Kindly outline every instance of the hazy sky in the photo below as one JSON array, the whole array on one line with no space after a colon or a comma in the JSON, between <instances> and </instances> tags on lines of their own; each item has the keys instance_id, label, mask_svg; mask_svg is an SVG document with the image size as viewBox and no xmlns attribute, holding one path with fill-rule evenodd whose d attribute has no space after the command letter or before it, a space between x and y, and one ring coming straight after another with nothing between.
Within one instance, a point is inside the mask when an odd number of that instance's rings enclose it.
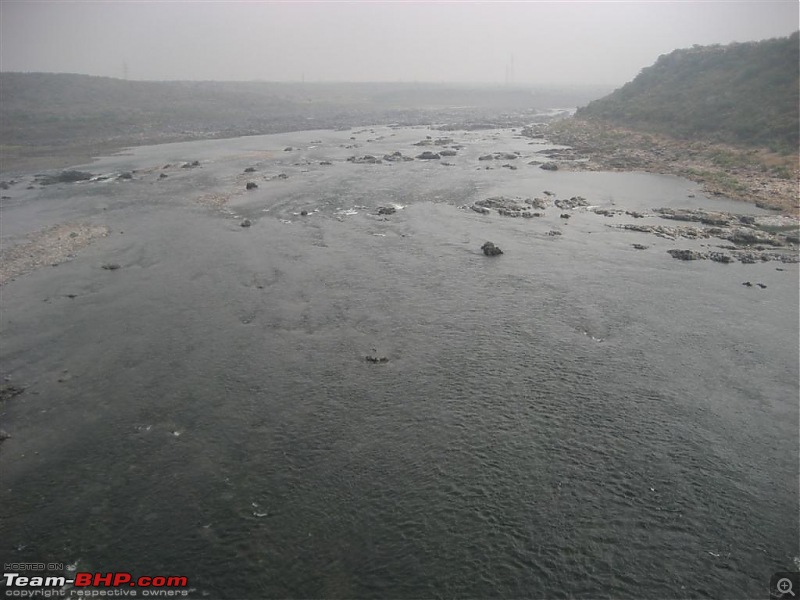
<instances>
[{"instance_id":1,"label":"hazy sky","mask_svg":"<svg viewBox=\"0 0 800 600\"><path fill-rule=\"evenodd\" d=\"M68 72L120 77L132 79L203 80L362 81L505 82L507 77L519 84L554 83L623 84L661 54L692 45L756 40L788 35L798 28L800 5L797 0L734 2L689 0L666 2L408 2L256 2L70 1L0 0L0 71Z\"/></svg>"}]
</instances>

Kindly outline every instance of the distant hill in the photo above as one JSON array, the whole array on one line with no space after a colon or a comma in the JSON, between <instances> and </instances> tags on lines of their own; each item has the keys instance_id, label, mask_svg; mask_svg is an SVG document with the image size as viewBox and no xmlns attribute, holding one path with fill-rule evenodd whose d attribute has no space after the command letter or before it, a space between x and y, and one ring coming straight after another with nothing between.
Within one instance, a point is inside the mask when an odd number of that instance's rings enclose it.
<instances>
[{"instance_id":1,"label":"distant hill","mask_svg":"<svg viewBox=\"0 0 800 600\"><path fill-rule=\"evenodd\" d=\"M416 83L148 82L70 74L0 72L0 171L22 168L47 168L55 164L69 164L122 147L213 137L231 137L311 129L340 128L393 122L410 125L465 121L508 124L511 113L522 125L536 109L575 107L609 92L596 86L570 86L538 88Z\"/></svg>"},{"instance_id":2,"label":"distant hill","mask_svg":"<svg viewBox=\"0 0 800 600\"><path fill-rule=\"evenodd\" d=\"M767 147L774 150L797 151L800 101L800 41L797 32L788 37L749 43L738 43L677 50L662 56L653 65L642 70L636 78L607 96L592 102L577 111L577 118L595 118L635 129L669 134L680 137Z\"/></svg>"}]
</instances>

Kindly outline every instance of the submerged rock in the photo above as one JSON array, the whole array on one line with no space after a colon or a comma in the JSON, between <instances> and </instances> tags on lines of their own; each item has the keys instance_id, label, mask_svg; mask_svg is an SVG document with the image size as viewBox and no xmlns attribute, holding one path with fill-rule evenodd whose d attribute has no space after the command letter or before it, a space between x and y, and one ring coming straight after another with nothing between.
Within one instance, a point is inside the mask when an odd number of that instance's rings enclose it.
<instances>
[{"instance_id":1,"label":"submerged rock","mask_svg":"<svg viewBox=\"0 0 800 600\"><path fill-rule=\"evenodd\" d=\"M416 157L417 159L424 160L437 160L441 158L440 154L434 152L426 151Z\"/></svg>"},{"instance_id":2,"label":"submerged rock","mask_svg":"<svg viewBox=\"0 0 800 600\"><path fill-rule=\"evenodd\" d=\"M558 170L558 166L556 163L552 162L548 162L543 164L540 166L541 169L546 170L554 171Z\"/></svg>"},{"instance_id":3,"label":"submerged rock","mask_svg":"<svg viewBox=\"0 0 800 600\"><path fill-rule=\"evenodd\" d=\"M377 214L380 215L391 215L396 213L396 208L392 206L388 206L390 207L379 207L378 210Z\"/></svg>"},{"instance_id":4,"label":"submerged rock","mask_svg":"<svg viewBox=\"0 0 800 600\"><path fill-rule=\"evenodd\" d=\"M246 218L241 221L240 226L244 228L250 227L252 224L251 220Z\"/></svg>"}]
</instances>

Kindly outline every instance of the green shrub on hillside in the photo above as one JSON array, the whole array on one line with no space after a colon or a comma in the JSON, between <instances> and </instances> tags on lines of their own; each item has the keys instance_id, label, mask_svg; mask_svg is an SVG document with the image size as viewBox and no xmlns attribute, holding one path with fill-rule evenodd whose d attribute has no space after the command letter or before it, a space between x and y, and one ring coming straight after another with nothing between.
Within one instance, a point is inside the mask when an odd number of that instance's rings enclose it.
<instances>
[{"instance_id":1,"label":"green shrub on hillside","mask_svg":"<svg viewBox=\"0 0 800 600\"><path fill-rule=\"evenodd\" d=\"M630 127L686 137L769 147L776 151L796 151L798 144L800 91L800 40L797 32L788 37L749 43L738 43L678 50L660 57L653 65L642 70L636 78L608 96L592 102L577 111L577 117L602 119Z\"/></svg>"}]
</instances>

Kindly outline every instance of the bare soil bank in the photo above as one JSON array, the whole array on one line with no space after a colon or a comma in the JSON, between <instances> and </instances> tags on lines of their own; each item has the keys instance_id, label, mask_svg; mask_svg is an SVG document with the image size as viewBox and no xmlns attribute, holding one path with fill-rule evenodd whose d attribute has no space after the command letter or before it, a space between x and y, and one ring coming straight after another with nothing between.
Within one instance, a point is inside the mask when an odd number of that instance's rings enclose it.
<instances>
[{"instance_id":1,"label":"bare soil bank","mask_svg":"<svg viewBox=\"0 0 800 600\"><path fill-rule=\"evenodd\" d=\"M798 185L800 173L797 154L787 155L776 154L765 149L740 147L699 141L683 140L661 135L636 131L595 121L572 118L555 122L549 126L546 135L554 143L572 147L573 153L556 153L552 158L572 160L558 160L558 167L570 170L615 171L641 171L677 175L702 184L705 192L755 204L760 207L772 209L795 215L799 214Z\"/></svg>"}]
</instances>

